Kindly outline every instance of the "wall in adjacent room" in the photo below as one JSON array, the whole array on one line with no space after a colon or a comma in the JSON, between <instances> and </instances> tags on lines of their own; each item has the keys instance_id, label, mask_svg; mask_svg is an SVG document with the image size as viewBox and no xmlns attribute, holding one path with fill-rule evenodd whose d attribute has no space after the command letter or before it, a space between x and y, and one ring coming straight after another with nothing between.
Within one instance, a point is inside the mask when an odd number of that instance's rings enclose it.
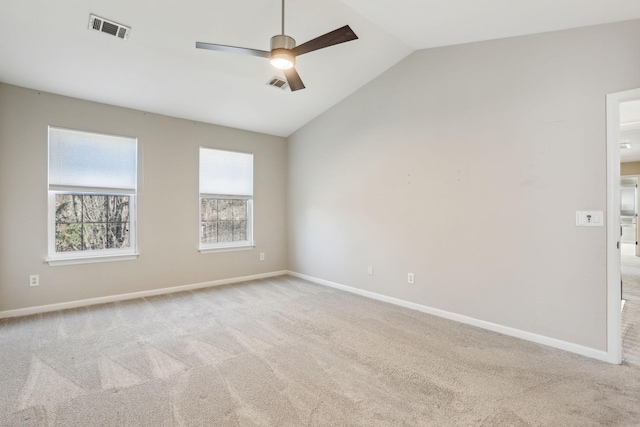
<instances>
[{"instance_id":1,"label":"wall in adjacent room","mask_svg":"<svg viewBox=\"0 0 640 427\"><path fill-rule=\"evenodd\" d=\"M0 311L179 286L285 270L287 266L286 233L286 140L282 138L190 121L29 90L5 84L0 84ZM49 125L138 138L140 163L138 203L138 239L140 256L137 260L52 267L45 263L47 252L47 130ZM251 250L202 254L198 252L198 155L200 146L254 153L254 233L256 248ZM29 287L30 274L40 274L40 287ZM259 252L266 253L266 261L259 261Z\"/></svg>"},{"instance_id":2,"label":"wall in adjacent room","mask_svg":"<svg viewBox=\"0 0 640 427\"><path fill-rule=\"evenodd\" d=\"M640 20L621 23L418 51L289 137L289 269L301 274L414 303L485 322L602 351L606 350L606 227L575 227L576 210L606 210L606 94L640 87ZM407 284L407 273L415 273L415 284ZM367 275L367 266L373 266L374 275Z\"/></svg>"},{"instance_id":3,"label":"wall in adjacent room","mask_svg":"<svg viewBox=\"0 0 640 427\"><path fill-rule=\"evenodd\" d=\"M621 171L621 175L640 175L640 162L629 162L627 163L621 163L620 167Z\"/></svg>"}]
</instances>

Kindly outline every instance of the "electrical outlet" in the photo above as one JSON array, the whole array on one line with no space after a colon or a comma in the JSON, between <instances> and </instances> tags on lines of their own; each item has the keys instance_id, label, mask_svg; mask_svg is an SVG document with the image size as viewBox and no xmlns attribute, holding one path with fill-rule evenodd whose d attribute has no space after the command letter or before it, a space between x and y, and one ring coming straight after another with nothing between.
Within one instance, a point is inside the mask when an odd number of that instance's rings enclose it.
<instances>
[{"instance_id":1,"label":"electrical outlet","mask_svg":"<svg viewBox=\"0 0 640 427\"><path fill-rule=\"evenodd\" d=\"M368 275L372 276L373 274L373 266L368 266L367 271L368 271Z\"/></svg>"},{"instance_id":2,"label":"electrical outlet","mask_svg":"<svg viewBox=\"0 0 640 427\"><path fill-rule=\"evenodd\" d=\"M408 273L407 282L410 284L414 284L414 274L412 273Z\"/></svg>"},{"instance_id":3,"label":"electrical outlet","mask_svg":"<svg viewBox=\"0 0 640 427\"><path fill-rule=\"evenodd\" d=\"M261 260L259 261L264 261L265 259L265 253L260 253L259 259Z\"/></svg>"},{"instance_id":4,"label":"electrical outlet","mask_svg":"<svg viewBox=\"0 0 640 427\"><path fill-rule=\"evenodd\" d=\"M32 288L33 287L39 286L39 275L30 275L29 284Z\"/></svg>"}]
</instances>

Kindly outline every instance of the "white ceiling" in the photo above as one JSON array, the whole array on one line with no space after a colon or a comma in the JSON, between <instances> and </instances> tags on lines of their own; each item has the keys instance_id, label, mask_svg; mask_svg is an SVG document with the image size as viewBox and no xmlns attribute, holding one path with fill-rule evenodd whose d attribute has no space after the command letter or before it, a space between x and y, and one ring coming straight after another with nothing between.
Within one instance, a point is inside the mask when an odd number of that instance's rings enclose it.
<instances>
[{"instance_id":1,"label":"white ceiling","mask_svg":"<svg viewBox=\"0 0 640 427\"><path fill-rule=\"evenodd\" d=\"M295 38L299 44L349 23L360 39L307 54L298 58L297 69L308 89L292 93L267 86L266 82L274 75L285 77L270 66L267 59L195 49L195 42L199 41L269 50L270 37L280 32L280 0L184 0L180 2L167 0L0 0L0 81L11 84L120 106L281 136L287 136L386 70L417 49L513 36L595 24L640 18L640 0L624 0L288 0L286 4L286 34ZM87 29L90 12L133 28L127 42Z\"/></svg>"}]
</instances>

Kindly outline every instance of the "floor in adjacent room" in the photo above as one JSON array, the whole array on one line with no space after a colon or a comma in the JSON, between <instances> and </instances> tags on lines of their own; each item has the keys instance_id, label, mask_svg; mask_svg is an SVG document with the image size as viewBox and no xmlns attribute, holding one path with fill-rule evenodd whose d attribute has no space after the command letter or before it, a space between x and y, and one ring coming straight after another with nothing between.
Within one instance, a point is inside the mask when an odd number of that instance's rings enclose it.
<instances>
[{"instance_id":1,"label":"floor in adjacent room","mask_svg":"<svg viewBox=\"0 0 640 427\"><path fill-rule=\"evenodd\" d=\"M610 364L311 283L288 276L75 309L0 321L0 426L398 426L637 426L640 419L640 366Z\"/></svg>"},{"instance_id":2,"label":"floor in adjacent room","mask_svg":"<svg viewBox=\"0 0 640 427\"><path fill-rule=\"evenodd\" d=\"M635 245L623 243L621 253L622 298L625 300L624 308L622 314L622 329L623 361L640 366L640 257L635 256Z\"/></svg>"}]
</instances>

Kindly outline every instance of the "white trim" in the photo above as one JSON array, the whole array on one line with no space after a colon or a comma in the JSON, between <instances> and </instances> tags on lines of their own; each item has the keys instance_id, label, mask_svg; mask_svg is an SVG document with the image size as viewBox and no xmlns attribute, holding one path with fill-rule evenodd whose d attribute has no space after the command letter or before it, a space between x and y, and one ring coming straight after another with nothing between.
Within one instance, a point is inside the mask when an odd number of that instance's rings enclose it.
<instances>
[{"instance_id":1,"label":"white trim","mask_svg":"<svg viewBox=\"0 0 640 427\"><path fill-rule=\"evenodd\" d=\"M139 255L139 253L128 253L130 254L109 255L91 256L79 257L57 258L48 258L44 260L51 266L62 266L69 265L93 263L106 262L121 261L132 260L136 259Z\"/></svg>"},{"instance_id":2,"label":"white trim","mask_svg":"<svg viewBox=\"0 0 640 427\"><path fill-rule=\"evenodd\" d=\"M231 278L199 283L130 293L66 302L40 306L30 307L19 309L0 311L0 318L17 317L74 308L114 302L133 299L198 289L267 278L286 275L288 271L276 271L274 272Z\"/></svg>"},{"instance_id":3,"label":"white trim","mask_svg":"<svg viewBox=\"0 0 640 427\"><path fill-rule=\"evenodd\" d=\"M243 244L245 245L231 246L226 246L206 248L199 248L199 252L204 254L207 253L225 252L236 251L251 250L255 248L255 245L251 244Z\"/></svg>"},{"instance_id":4,"label":"white trim","mask_svg":"<svg viewBox=\"0 0 640 427\"><path fill-rule=\"evenodd\" d=\"M57 193L66 194L78 194L76 193L85 194L108 195L136 195L136 189L119 188L109 187L94 187L72 186L67 186L49 185L49 191L53 191Z\"/></svg>"},{"instance_id":5,"label":"white trim","mask_svg":"<svg viewBox=\"0 0 640 427\"><path fill-rule=\"evenodd\" d=\"M606 242L607 246L606 255L607 282L606 287L607 303L607 359L610 363L621 364L622 357L621 312L620 308L621 294L620 284L621 276L621 265L620 252L618 245L620 237L620 103L627 101L640 99L640 89L636 89L606 95L606 124L607 140L606 144L607 164L607 233Z\"/></svg>"},{"instance_id":6,"label":"white trim","mask_svg":"<svg viewBox=\"0 0 640 427\"><path fill-rule=\"evenodd\" d=\"M289 275L310 281L311 282L330 287L400 306L462 323L510 336L518 338L581 355L599 360L611 362L608 356L607 352L556 339L497 324L454 313L411 302L388 296L336 283L291 271L287 271Z\"/></svg>"},{"instance_id":7,"label":"white trim","mask_svg":"<svg viewBox=\"0 0 640 427\"><path fill-rule=\"evenodd\" d=\"M200 193L200 198L212 198L216 199L235 200L243 200L247 201L249 200L253 200L253 196L242 195L220 194L216 194Z\"/></svg>"}]
</instances>

